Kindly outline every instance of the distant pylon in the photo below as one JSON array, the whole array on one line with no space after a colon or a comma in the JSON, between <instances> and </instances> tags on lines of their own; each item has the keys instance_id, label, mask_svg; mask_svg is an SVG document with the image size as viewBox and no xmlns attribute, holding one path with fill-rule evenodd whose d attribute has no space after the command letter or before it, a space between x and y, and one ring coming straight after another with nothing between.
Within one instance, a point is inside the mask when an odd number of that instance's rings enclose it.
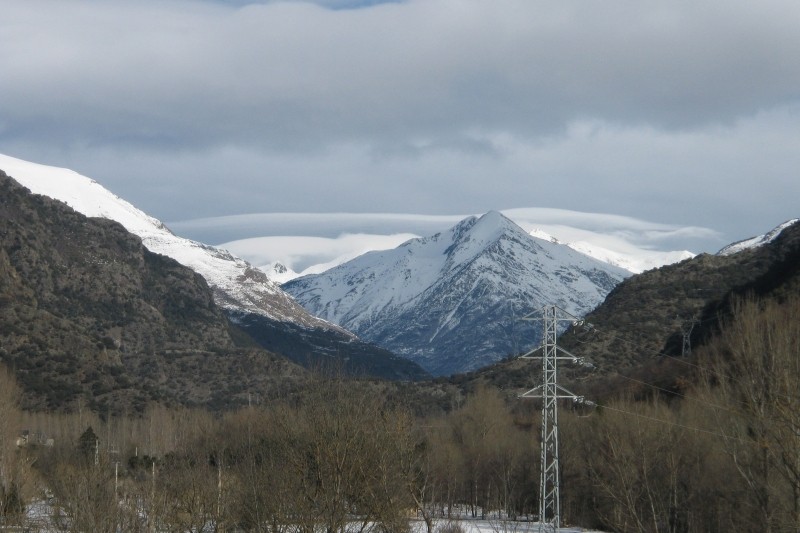
<instances>
[{"instance_id":1,"label":"distant pylon","mask_svg":"<svg viewBox=\"0 0 800 533\"><path fill-rule=\"evenodd\" d=\"M560 490L558 434L557 400L566 398L583 404L584 398L576 395L557 384L557 361L561 359L576 362L582 362L582 360L557 346L557 331L559 322L582 323L582 320L555 306L547 306L539 311L527 315L523 320L536 321L543 321L544 333L542 346L525 354L523 358L540 358L532 354L542 349L541 355L543 371L541 384L522 394L521 398L542 398L541 462L539 499L539 532L556 531L560 526L561 519L560 508Z\"/></svg>"},{"instance_id":2,"label":"distant pylon","mask_svg":"<svg viewBox=\"0 0 800 533\"><path fill-rule=\"evenodd\" d=\"M692 317L692 318L686 321L681 324L681 328L683 335L682 356L687 357L691 355L691 334L694 328L699 322L696 317Z\"/></svg>"}]
</instances>

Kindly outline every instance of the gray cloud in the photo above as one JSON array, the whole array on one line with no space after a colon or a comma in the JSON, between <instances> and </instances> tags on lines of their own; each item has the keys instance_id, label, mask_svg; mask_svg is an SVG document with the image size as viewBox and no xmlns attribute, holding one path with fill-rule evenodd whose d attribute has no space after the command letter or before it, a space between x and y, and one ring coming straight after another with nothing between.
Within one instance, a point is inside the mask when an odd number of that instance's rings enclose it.
<instances>
[{"instance_id":1,"label":"gray cloud","mask_svg":"<svg viewBox=\"0 0 800 533\"><path fill-rule=\"evenodd\" d=\"M92 177L159 218L173 220L262 211L389 211L449 214L526 206L545 206L620 214L689 226L713 227L735 240L796 216L798 145L800 138L800 4L792 0L750 2L667 0L652 2L553 0L425 0L378 4L341 0L302 2L83 0L12 0L4 2L0 43L0 153L70 167Z\"/></svg>"},{"instance_id":2,"label":"gray cloud","mask_svg":"<svg viewBox=\"0 0 800 533\"><path fill-rule=\"evenodd\" d=\"M501 130L527 136L558 132L570 121L588 118L650 124L655 127L690 128L712 121L726 122L797 98L800 85L800 32L796 31L800 10L796 2L775 0L757 3L703 2L660 2L654 3L505 0L490 2L428 0L337 12L306 3L275 3L234 8L205 2L169 1L165 2L53 0L14 2L4 8L3 115L9 129L39 135L68 133L89 143L138 142L166 147L251 143L280 149L356 140L393 142L412 136L458 136L472 129Z\"/></svg>"}]
</instances>

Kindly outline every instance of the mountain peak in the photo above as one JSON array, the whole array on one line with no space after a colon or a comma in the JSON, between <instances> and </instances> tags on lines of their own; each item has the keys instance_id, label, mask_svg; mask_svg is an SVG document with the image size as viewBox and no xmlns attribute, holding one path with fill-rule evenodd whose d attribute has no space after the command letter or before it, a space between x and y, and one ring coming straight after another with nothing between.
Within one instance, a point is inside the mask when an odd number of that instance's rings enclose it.
<instances>
[{"instance_id":1,"label":"mountain peak","mask_svg":"<svg viewBox=\"0 0 800 533\"><path fill-rule=\"evenodd\" d=\"M449 230L426 238L414 239L395 249L368 253L321 274L306 276L288 282L282 287L314 314L357 333L360 337L417 362L434 375L444 375L473 369L530 347L538 341L534 334L523 336L514 317L551 302L579 316L597 305L616 284L629 274L625 271L593 259L565 246L536 239L496 210L479 217L467 217Z\"/></svg>"},{"instance_id":2,"label":"mountain peak","mask_svg":"<svg viewBox=\"0 0 800 533\"><path fill-rule=\"evenodd\" d=\"M489 210L483 215L478 219L484 223L501 224L505 222L505 221L512 222L500 212L496 210Z\"/></svg>"},{"instance_id":3,"label":"mountain peak","mask_svg":"<svg viewBox=\"0 0 800 533\"><path fill-rule=\"evenodd\" d=\"M444 252L448 257L451 263L462 263L470 258L478 255L504 237L509 237L519 239L528 235L512 221L497 211L490 211L479 217L472 216L463 220L451 229L452 234L451 243Z\"/></svg>"},{"instance_id":4,"label":"mountain peak","mask_svg":"<svg viewBox=\"0 0 800 533\"><path fill-rule=\"evenodd\" d=\"M524 231L518 225L498 211L493 210L487 212L479 218L472 228L472 233L481 233L487 237L494 236L495 239L504 233L511 232Z\"/></svg>"}]
</instances>

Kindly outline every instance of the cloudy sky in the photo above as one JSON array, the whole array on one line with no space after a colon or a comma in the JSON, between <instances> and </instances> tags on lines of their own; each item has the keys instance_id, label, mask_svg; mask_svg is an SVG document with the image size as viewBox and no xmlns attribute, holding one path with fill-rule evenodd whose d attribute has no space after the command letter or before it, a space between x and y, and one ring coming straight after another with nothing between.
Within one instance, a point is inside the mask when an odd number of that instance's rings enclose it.
<instances>
[{"instance_id":1,"label":"cloudy sky","mask_svg":"<svg viewBox=\"0 0 800 533\"><path fill-rule=\"evenodd\" d=\"M541 208L619 216L639 227L659 227L673 239L651 245L705 252L764 231L800 214L800 2L793 0L732 1L728 0L410 0L406 1L88 0L3 0L0 22L0 153L41 163L71 168L92 178L145 211L199 239L216 244L255 234L220 234L218 225L236 215L266 213L378 213L427 215L439 220L495 209ZM283 235L301 230L271 227L262 216L256 234ZM323 233L308 216L299 221L307 236ZM401 225L390 229L398 235L416 231Z\"/></svg>"}]
</instances>

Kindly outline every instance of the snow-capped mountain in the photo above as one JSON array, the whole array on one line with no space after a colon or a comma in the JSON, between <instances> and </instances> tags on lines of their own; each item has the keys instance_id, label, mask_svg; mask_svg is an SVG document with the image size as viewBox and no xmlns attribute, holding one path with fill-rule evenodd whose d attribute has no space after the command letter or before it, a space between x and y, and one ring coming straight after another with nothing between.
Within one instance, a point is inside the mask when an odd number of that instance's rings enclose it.
<instances>
[{"instance_id":1,"label":"snow-capped mountain","mask_svg":"<svg viewBox=\"0 0 800 533\"><path fill-rule=\"evenodd\" d=\"M32 192L59 200L86 216L107 218L119 222L130 232L140 237L149 250L172 258L203 276L212 288L218 305L231 311L252 313L283 322L290 322L304 327L342 330L311 315L262 272L243 260L223 250L176 236L160 222L109 191L93 180L70 170L32 163L0 154L0 169Z\"/></svg>"},{"instance_id":2,"label":"snow-capped mountain","mask_svg":"<svg viewBox=\"0 0 800 533\"><path fill-rule=\"evenodd\" d=\"M690 259L696 255L686 250L680 251L662 251L648 250L631 246L631 250L624 252L610 249L591 241L581 240L568 242L562 241L556 237L536 227L528 233L532 236L557 244L563 244L579 252L588 256L636 274L652 269Z\"/></svg>"},{"instance_id":3,"label":"snow-capped mountain","mask_svg":"<svg viewBox=\"0 0 800 533\"><path fill-rule=\"evenodd\" d=\"M313 314L347 328L361 337L418 363L434 375L444 375L474 369L538 345L542 332L519 320L522 316L547 304L555 304L576 315L582 315L599 304L610 290L631 273L582 254L564 245L533 237L501 214L493 211L482 216L466 218L449 230L426 238L412 239L395 249L368 253L321 274L304 276L282 286Z\"/></svg>"},{"instance_id":4,"label":"snow-capped mountain","mask_svg":"<svg viewBox=\"0 0 800 533\"><path fill-rule=\"evenodd\" d=\"M719 251L717 255L725 256L735 254L750 249L759 247L769 243L776 239L781 233L785 229L799 222L800 220L796 218L787 221L765 234L736 242L726 246Z\"/></svg>"}]
</instances>

